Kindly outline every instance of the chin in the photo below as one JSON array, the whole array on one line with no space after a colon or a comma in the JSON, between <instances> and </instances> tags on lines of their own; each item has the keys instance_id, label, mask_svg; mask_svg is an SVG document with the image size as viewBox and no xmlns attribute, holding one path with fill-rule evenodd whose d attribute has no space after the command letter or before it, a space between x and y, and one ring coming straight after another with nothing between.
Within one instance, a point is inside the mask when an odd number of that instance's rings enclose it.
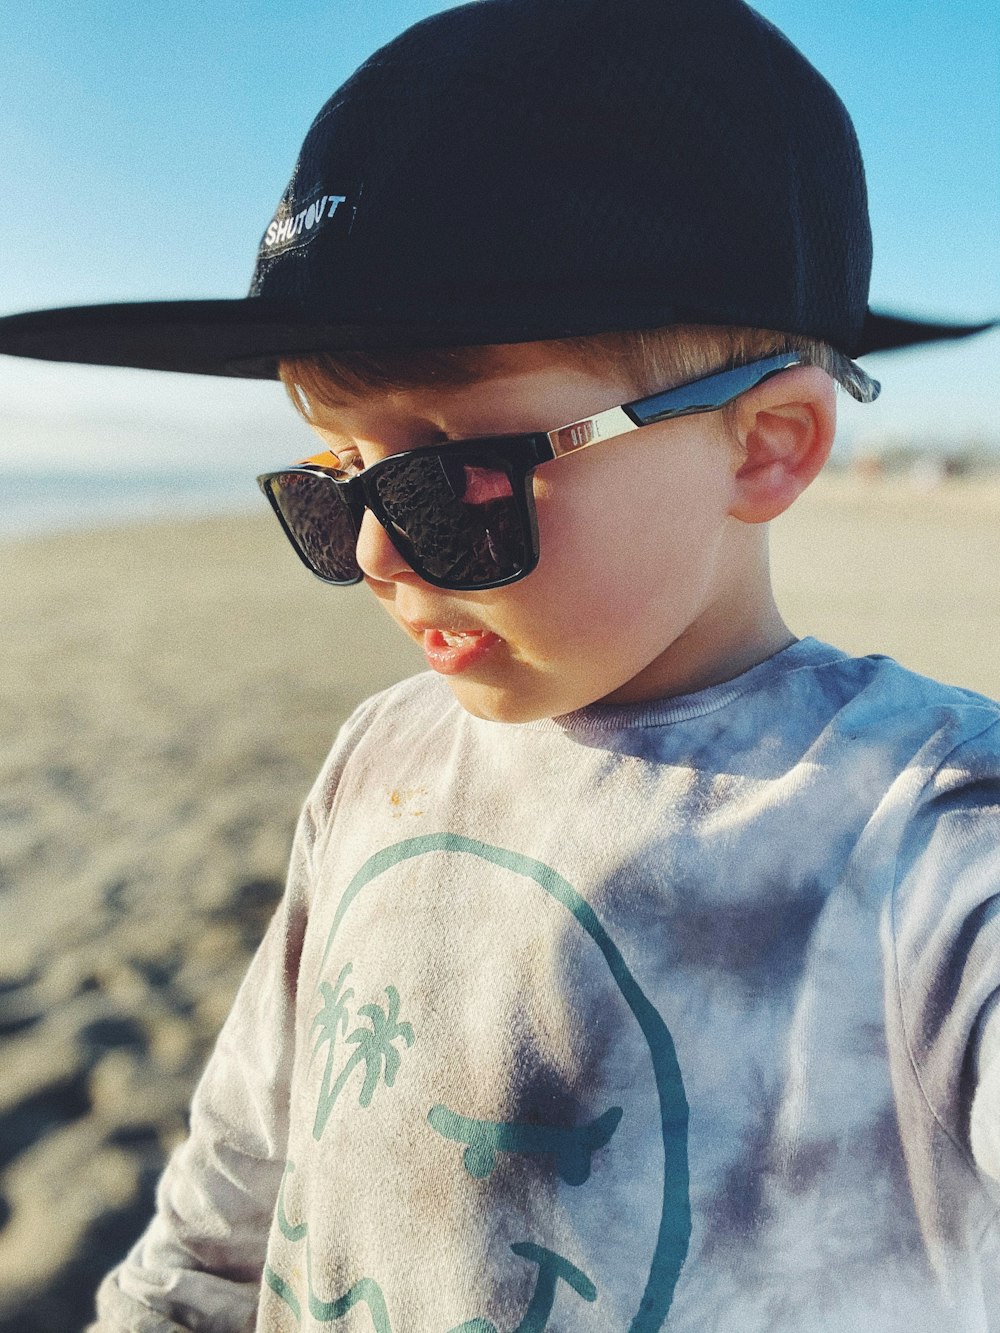
<instances>
[{"instance_id":1,"label":"chin","mask_svg":"<svg viewBox=\"0 0 1000 1333\"><path fill-rule=\"evenodd\" d=\"M472 716L487 721L510 724L522 724L554 716L567 709L546 705L545 701L524 696L512 691L452 680L448 683L459 705Z\"/></svg>"}]
</instances>

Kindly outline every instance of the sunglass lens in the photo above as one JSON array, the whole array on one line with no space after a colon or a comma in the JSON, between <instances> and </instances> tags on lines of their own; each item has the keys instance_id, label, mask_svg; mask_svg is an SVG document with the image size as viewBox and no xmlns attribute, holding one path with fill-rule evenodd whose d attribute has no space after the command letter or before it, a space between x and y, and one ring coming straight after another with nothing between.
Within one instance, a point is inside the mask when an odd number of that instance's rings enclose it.
<instances>
[{"instance_id":1,"label":"sunglass lens","mask_svg":"<svg viewBox=\"0 0 1000 1333\"><path fill-rule=\"evenodd\" d=\"M529 539L513 489L511 477L503 462L485 455L464 459L416 451L382 469L374 479L381 503L417 572L455 587L469 589L511 579L527 566L529 555Z\"/></svg>"},{"instance_id":2,"label":"sunglass lens","mask_svg":"<svg viewBox=\"0 0 1000 1333\"><path fill-rule=\"evenodd\" d=\"M331 479L308 472L289 471L271 479L269 486L290 536L311 569L323 579L336 583L356 583L362 576L355 556L357 531L349 508Z\"/></svg>"}]
</instances>

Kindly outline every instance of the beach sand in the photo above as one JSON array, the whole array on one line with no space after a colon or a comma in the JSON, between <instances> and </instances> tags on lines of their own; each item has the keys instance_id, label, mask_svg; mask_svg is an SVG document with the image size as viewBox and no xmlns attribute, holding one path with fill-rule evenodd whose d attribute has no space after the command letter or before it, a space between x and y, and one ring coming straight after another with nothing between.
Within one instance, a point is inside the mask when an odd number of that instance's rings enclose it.
<instances>
[{"instance_id":1,"label":"beach sand","mask_svg":"<svg viewBox=\"0 0 1000 1333\"><path fill-rule=\"evenodd\" d=\"M1000 699L1000 479L968 478L930 487L898 480L865 481L833 473L820 478L772 528L772 563L777 599L792 630L800 636L810 633L854 653L886 653L915 671Z\"/></svg>"},{"instance_id":2,"label":"beach sand","mask_svg":"<svg viewBox=\"0 0 1000 1333\"><path fill-rule=\"evenodd\" d=\"M268 515L136 527L24 541L3 546L2 811L0 1006L4 1077L0 1084L0 1333L71 1333L91 1318L94 1286L149 1219L153 1187L166 1153L182 1138L189 1094L280 890L296 813L341 721L359 700L424 664L362 590L328 590L297 564ZM859 652L887 651L910 667L992 695L999 694L1000 484L979 479L921 491L903 482L865 482L836 476L823 480L774 528L773 551L777 593L791 627Z\"/></svg>"}]
</instances>

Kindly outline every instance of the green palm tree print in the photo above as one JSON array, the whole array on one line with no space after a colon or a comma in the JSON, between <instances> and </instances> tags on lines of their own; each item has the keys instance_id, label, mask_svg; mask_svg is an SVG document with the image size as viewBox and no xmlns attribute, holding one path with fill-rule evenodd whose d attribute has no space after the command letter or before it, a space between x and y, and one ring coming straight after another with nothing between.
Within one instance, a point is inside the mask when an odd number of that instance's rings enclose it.
<instances>
[{"instance_id":1,"label":"green palm tree print","mask_svg":"<svg viewBox=\"0 0 1000 1333\"><path fill-rule=\"evenodd\" d=\"M319 987L325 1001L310 1030L319 1030L314 1053L326 1042L329 1046L313 1128L313 1137L319 1141L336 1101L357 1066L363 1063L366 1069L358 1100L361 1107L368 1107L380 1082L392 1088L402 1060L394 1044L401 1040L408 1049L416 1039L410 1022L399 1021L400 998L395 986L385 986L386 1008L374 1003L361 1006L357 1013L367 1020L368 1026L359 1026L345 1036L346 1042L354 1045L355 1049L335 1079L331 1079L338 1034L346 1030L349 1020L346 1002L354 993L350 989L342 993L341 989L351 966L348 962L342 970L333 989L326 982Z\"/></svg>"}]
</instances>

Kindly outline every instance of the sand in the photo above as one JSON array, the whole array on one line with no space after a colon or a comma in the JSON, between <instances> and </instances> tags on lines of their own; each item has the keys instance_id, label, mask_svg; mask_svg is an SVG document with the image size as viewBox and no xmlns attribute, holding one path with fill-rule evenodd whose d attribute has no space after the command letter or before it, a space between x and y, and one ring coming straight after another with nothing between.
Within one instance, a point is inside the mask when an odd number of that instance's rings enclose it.
<instances>
[{"instance_id":1,"label":"sand","mask_svg":"<svg viewBox=\"0 0 1000 1333\"><path fill-rule=\"evenodd\" d=\"M167 1153L183 1134L189 1093L280 890L296 811L344 716L362 698L423 664L362 590L328 591L297 564L267 515L115 529L5 545L0 686L3 712L0 901L0 1029L4 1043L0 1104L0 1333L71 1333L90 1319L94 1286L149 1219L153 1185ZM990 694L1000 694L1000 658L995 630L1000 604L1000 485L976 480L923 491L903 483L866 483L835 477L818 484L774 529L774 579L791 627L860 651L888 651L914 668Z\"/></svg>"},{"instance_id":2,"label":"sand","mask_svg":"<svg viewBox=\"0 0 1000 1333\"><path fill-rule=\"evenodd\" d=\"M1000 699L1000 479L970 478L932 487L891 480L862 482L849 476L822 477L772 528L772 562L776 595L791 629L801 636L809 632L854 653L886 652L912 669Z\"/></svg>"}]
</instances>

